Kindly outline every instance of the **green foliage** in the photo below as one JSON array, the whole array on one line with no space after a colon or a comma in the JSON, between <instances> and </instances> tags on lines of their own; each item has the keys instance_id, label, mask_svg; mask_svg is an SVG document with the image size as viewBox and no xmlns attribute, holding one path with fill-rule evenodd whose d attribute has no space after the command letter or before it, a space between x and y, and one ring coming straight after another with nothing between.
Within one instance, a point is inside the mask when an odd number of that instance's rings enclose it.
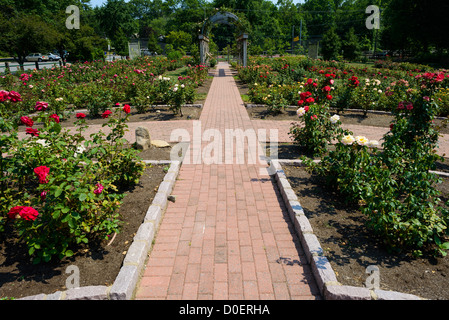
<instances>
[{"instance_id":1,"label":"green foliage","mask_svg":"<svg viewBox=\"0 0 449 320\"><path fill-rule=\"evenodd\" d=\"M59 258L71 256L78 246L102 239L118 231L121 223L117 212L124 194L118 189L137 183L144 168L143 163L139 162L136 150L125 147L123 136L126 130L127 115L123 116L121 111L106 124L110 128L110 134L100 132L91 135L92 140L86 140L81 134L86 127L83 120L78 121L77 126L79 134L70 134L68 130L63 130L58 122L49 119L46 114L41 113L38 120L44 122L44 127L38 131L40 136L19 140L15 128L6 123L1 129L10 135L2 135L1 151L9 157L1 157L1 167L7 173L0 178L1 190L0 199L2 206L0 224L10 221L17 230L22 241L27 245L29 253L35 263L50 261L54 257ZM38 216L33 220L27 220L23 218L5 217L9 210L17 206L29 206L38 211ZM43 166L50 170L44 180L37 176L36 169Z\"/></svg>"},{"instance_id":2,"label":"green foliage","mask_svg":"<svg viewBox=\"0 0 449 320\"><path fill-rule=\"evenodd\" d=\"M326 32L323 37L323 42L321 50L324 59L327 60L338 60L338 56L340 55L341 46L341 42L340 38L336 32L335 27L330 27Z\"/></svg>"}]
</instances>

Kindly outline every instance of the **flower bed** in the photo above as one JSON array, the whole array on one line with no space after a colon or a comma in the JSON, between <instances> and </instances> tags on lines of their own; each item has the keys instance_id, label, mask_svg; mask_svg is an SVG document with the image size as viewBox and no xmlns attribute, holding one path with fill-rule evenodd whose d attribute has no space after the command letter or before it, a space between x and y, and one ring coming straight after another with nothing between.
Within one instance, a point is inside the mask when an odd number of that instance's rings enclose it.
<instances>
[{"instance_id":1,"label":"flower bed","mask_svg":"<svg viewBox=\"0 0 449 320\"><path fill-rule=\"evenodd\" d=\"M445 300L449 299L447 288L449 281L447 276L449 271L449 258L445 256L424 255L419 258L414 257L408 253L400 253L389 251L382 238L373 236L372 232L367 226L367 216L361 213L357 206L346 204L334 189L328 186L323 178L310 173L303 167L281 162L283 170L292 188L297 196L305 215L310 223L314 233L317 237L323 250L323 254L329 261L339 283L346 286L366 288L366 281L369 275L365 272L368 266L373 265L378 267L380 276L379 289L387 291L393 291L415 295L427 299L438 299ZM444 182L437 187L442 194L442 199L446 201L449 199L449 178L444 178Z\"/></svg>"},{"instance_id":2,"label":"flower bed","mask_svg":"<svg viewBox=\"0 0 449 320\"><path fill-rule=\"evenodd\" d=\"M128 239L134 235L136 229L127 229L128 225L138 226L143 222L142 214L148 207L148 188L155 191L167 167L145 172L145 164L139 156L148 153L134 150L124 138L132 108L126 104L103 113L103 127L108 127L109 134L99 130L85 138L83 132L87 129L86 116L81 113L76 113L75 132L63 128L59 114L48 112L49 104L39 100L35 106L37 118L21 117L20 121L26 128L26 138L19 138L17 122L7 120L4 116L0 118L1 139L0 178L0 235L2 242L3 278L2 295L18 297L19 291L11 291L13 287L26 288L30 282L45 282L70 262L74 261L83 268L97 260L113 264L116 271L120 266L124 250L107 255L108 251L115 252L105 244L115 242L114 235L122 232ZM23 99L19 94L8 92L2 103L1 111L13 107ZM85 279L94 279L102 268L100 262L92 269L85 269ZM136 214L126 203L137 204L140 198L146 207ZM150 183L142 193L133 192L140 188L141 179ZM150 152L152 157L157 154L164 159L169 159L169 150L157 153ZM97 278L110 283L111 275ZM126 191L133 194L124 201ZM25 290L20 295L31 294ZM117 296L122 297L123 293L118 291ZM62 285L59 277L57 287Z\"/></svg>"},{"instance_id":3,"label":"flower bed","mask_svg":"<svg viewBox=\"0 0 449 320\"><path fill-rule=\"evenodd\" d=\"M286 106L299 104L299 107L310 106L310 103L322 105L326 104L340 111L353 109L393 111L401 101L408 101L420 88L421 77L431 73L423 73L431 68L424 70L423 66L400 68L396 70L355 67L333 61L314 60L294 57L269 59L261 58L251 58L248 67L238 67L239 78L249 86L248 95L252 104L264 104L269 112L276 114L282 112ZM428 98L438 104L438 115L443 116L449 115L449 105L446 85L442 85ZM435 71L437 76L435 81L442 82L449 76L446 70ZM300 96L306 92L311 92L310 97L316 100L312 102L307 101Z\"/></svg>"},{"instance_id":4,"label":"flower bed","mask_svg":"<svg viewBox=\"0 0 449 320\"><path fill-rule=\"evenodd\" d=\"M26 116L36 111L46 110L61 117L64 111L73 111L81 109L88 109L87 115L91 117L100 117L106 110L111 109L116 103L129 104L139 113L144 113L150 110L152 105L167 104L173 113L182 115L181 106L196 101L198 89L205 83L208 73L208 68L201 65L187 65L187 74L175 78L164 75L166 71L184 66L191 62L189 58L169 61L164 57L150 58L146 57L132 60L120 60L113 62L88 62L69 65L59 68L46 69L29 73L24 73L19 76L11 74L0 77L0 102L14 102L14 108L4 103L1 110L1 116L18 123L21 116Z\"/></svg>"},{"instance_id":5,"label":"flower bed","mask_svg":"<svg viewBox=\"0 0 449 320\"><path fill-rule=\"evenodd\" d=\"M70 274L66 273L67 266L76 266L79 271L81 287L88 286L112 286L123 264L124 259L129 248L133 242L133 238L142 223L159 185L166 174L166 168L170 165L156 165L148 167L142 175L138 184L128 189L121 190L125 195L119 211L120 219L124 222L121 226L120 230L112 240L113 234L109 238L90 245L82 245L74 252L73 256L47 263L33 264L30 260L27 248L18 241L17 234L11 226L7 226L7 231L0 235L1 242L0 261L0 298L19 298L42 294L51 294L57 291L67 291L66 281Z\"/></svg>"}]
</instances>

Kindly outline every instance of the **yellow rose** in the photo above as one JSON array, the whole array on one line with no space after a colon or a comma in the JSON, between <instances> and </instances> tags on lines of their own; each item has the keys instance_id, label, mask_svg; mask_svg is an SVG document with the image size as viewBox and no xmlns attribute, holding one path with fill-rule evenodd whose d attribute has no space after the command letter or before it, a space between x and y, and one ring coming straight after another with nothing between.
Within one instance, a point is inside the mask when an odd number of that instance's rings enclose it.
<instances>
[{"instance_id":1,"label":"yellow rose","mask_svg":"<svg viewBox=\"0 0 449 320\"><path fill-rule=\"evenodd\" d=\"M355 142L355 140L353 136L351 135L347 135L342 138L342 143L345 145L350 145Z\"/></svg>"},{"instance_id":2,"label":"yellow rose","mask_svg":"<svg viewBox=\"0 0 449 320\"><path fill-rule=\"evenodd\" d=\"M362 136L356 136L355 139L357 143L358 144L362 146L368 145L369 141L366 137Z\"/></svg>"}]
</instances>

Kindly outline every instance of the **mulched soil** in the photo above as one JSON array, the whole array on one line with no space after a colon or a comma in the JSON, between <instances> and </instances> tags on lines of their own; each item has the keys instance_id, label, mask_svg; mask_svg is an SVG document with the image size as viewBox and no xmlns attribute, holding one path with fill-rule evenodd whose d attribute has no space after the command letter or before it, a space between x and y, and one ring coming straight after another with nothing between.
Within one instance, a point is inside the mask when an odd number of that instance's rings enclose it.
<instances>
[{"instance_id":1,"label":"mulched soil","mask_svg":"<svg viewBox=\"0 0 449 320\"><path fill-rule=\"evenodd\" d=\"M369 265L376 265L380 271L380 289L397 291L416 295L427 299L438 300L449 300L449 256L443 257L435 257L426 254L418 259L406 253L393 253L388 251L383 244L370 230L365 227L366 218L357 208L345 205L334 191L327 187L322 179L307 172L301 167L284 165L283 168L290 183L296 194L329 261L336 274L338 281L344 285L363 287L367 278L366 269ZM442 193L441 199L446 202L449 197L449 179L444 177L444 182L437 187Z\"/></svg>"},{"instance_id":2,"label":"mulched soil","mask_svg":"<svg viewBox=\"0 0 449 320\"><path fill-rule=\"evenodd\" d=\"M107 245L108 241L84 247L80 247L74 256L58 261L33 265L30 261L26 247L17 240L17 236L11 228L4 234L0 234L0 298L10 297L17 298L43 293L48 294L58 291L66 290L65 285L66 280L69 275L65 273L66 268L71 265L78 266L80 273L80 286L101 285L112 285L120 269L127 250L132 243L134 236L142 222L162 180L166 174L165 170L169 165L148 165L138 184L123 191L126 195L119 210L123 224L120 231L111 244ZM170 160L170 148L157 148L153 147L139 154L142 159L151 160Z\"/></svg>"}]
</instances>

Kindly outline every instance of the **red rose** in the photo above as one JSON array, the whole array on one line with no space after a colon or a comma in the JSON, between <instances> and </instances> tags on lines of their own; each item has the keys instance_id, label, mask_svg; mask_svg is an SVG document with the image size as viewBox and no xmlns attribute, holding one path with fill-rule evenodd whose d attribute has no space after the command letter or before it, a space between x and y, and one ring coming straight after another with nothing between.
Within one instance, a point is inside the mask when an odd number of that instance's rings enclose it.
<instances>
[{"instance_id":1,"label":"red rose","mask_svg":"<svg viewBox=\"0 0 449 320\"><path fill-rule=\"evenodd\" d=\"M0 102L3 102L9 99L9 92L8 92L4 90L0 90Z\"/></svg>"},{"instance_id":2,"label":"red rose","mask_svg":"<svg viewBox=\"0 0 449 320\"><path fill-rule=\"evenodd\" d=\"M8 95L8 97L12 102L16 102L21 101L21 95L18 93L14 91L10 91Z\"/></svg>"},{"instance_id":3,"label":"red rose","mask_svg":"<svg viewBox=\"0 0 449 320\"><path fill-rule=\"evenodd\" d=\"M12 208L11 208L8 213L8 217L11 219L15 219L16 217L24 207L22 206L17 206Z\"/></svg>"},{"instance_id":4,"label":"red rose","mask_svg":"<svg viewBox=\"0 0 449 320\"><path fill-rule=\"evenodd\" d=\"M127 104L125 104L123 108L123 111L127 114L131 113L130 112L130 106Z\"/></svg>"},{"instance_id":5,"label":"red rose","mask_svg":"<svg viewBox=\"0 0 449 320\"><path fill-rule=\"evenodd\" d=\"M41 101L37 101L35 106L35 110L38 111L46 110L48 107L48 103L46 102Z\"/></svg>"},{"instance_id":6,"label":"red rose","mask_svg":"<svg viewBox=\"0 0 449 320\"><path fill-rule=\"evenodd\" d=\"M311 103L315 102L314 98L310 97L311 98L307 98L306 101L307 103Z\"/></svg>"},{"instance_id":7,"label":"red rose","mask_svg":"<svg viewBox=\"0 0 449 320\"><path fill-rule=\"evenodd\" d=\"M60 119L58 115L57 114L53 114L49 116L50 120L52 119L57 123L61 122L60 121Z\"/></svg>"},{"instance_id":8,"label":"red rose","mask_svg":"<svg viewBox=\"0 0 449 320\"><path fill-rule=\"evenodd\" d=\"M392 122L390 125L390 129L392 132L394 125Z\"/></svg>"},{"instance_id":9,"label":"red rose","mask_svg":"<svg viewBox=\"0 0 449 320\"><path fill-rule=\"evenodd\" d=\"M309 111L309 106L305 106L304 109L306 112Z\"/></svg>"},{"instance_id":10,"label":"red rose","mask_svg":"<svg viewBox=\"0 0 449 320\"><path fill-rule=\"evenodd\" d=\"M83 119L87 116L83 113L77 113L76 116L76 118L81 119Z\"/></svg>"},{"instance_id":11,"label":"red rose","mask_svg":"<svg viewBox=\"0 0 449 320\"><path fill-rule=\"evenodd\" d=\"M30 128L26 128L26 134L29 134L33 136L38 137L39 135L39 131L36 129Z\"/></svg>"},{"instance_id":12,"label":"red rose","mask_svg":"<svg viewBox=\"0 0 449 320\"><path fill-rule=\"evenodd\" d=\"M20 117L20 119L21 123L29 127L32 127L34 123L32 119L26 116L24 116Z\"/></svg>"},{"instance_id":13,"label":"red rose","mask_svg":"<svg viewBox=\"0 0 449 320\"><path fill-rule=\"evenodd\" d=\"M34 221L37 217L39 213L38 212L38 211L31 207L23 207L19 214L24 220L30 221Z\"/></svg>"},{"instance_id":14,"label":"red rose","mask_svg":"<svg viewBox=\"0 0 449 320\"><path fill-rule=\"evenodd\" d=\"M333 96L332 98L332 95L328 95L325 97L329 100L332 100Z\"/></svg>"},{"instance_id":15,"label":"red rose","mask_svg":"<svg viewBox=\"0 0 449 320\"><path fill-rule=\"evenodd\" d=\"M329 86L325 86L323 89L323 91L329 92L330 90L331 92L331 88Z\"/></svg>"},{"instance_id":16,"label":"red rose","mask_svg":"<svg viewBox=\"0 0 449 320\"><path fill-rule=\"evenodd\" d=\"M103 117L101 118L105 118L104 119L109 117L109 116L112 112L110 110L106 110L101 116Z\"/></svg>"},{"instance_id":17,"label":"red rose","mask_svg":"<svg viewBox=\"0 0 449 320\"><path fill-rule=\"evenodd\" d=\"M34 169L35 174L37 175L39 179L39 183L43 184L44 183L48 183L48 181L47 177L49 173L50 170L51 169L45 166L41 166Z\"/></svg>"},{"instance_id":18,"label":"red rose","mask_svg":"<svg viewBox=\"0 0 449 320\"><path fill-rule=\"evenodd\" d=\"M305 102L303 100L299 100L298 103L298 105L301 105Z\"/></svg>"}]
</instances>

